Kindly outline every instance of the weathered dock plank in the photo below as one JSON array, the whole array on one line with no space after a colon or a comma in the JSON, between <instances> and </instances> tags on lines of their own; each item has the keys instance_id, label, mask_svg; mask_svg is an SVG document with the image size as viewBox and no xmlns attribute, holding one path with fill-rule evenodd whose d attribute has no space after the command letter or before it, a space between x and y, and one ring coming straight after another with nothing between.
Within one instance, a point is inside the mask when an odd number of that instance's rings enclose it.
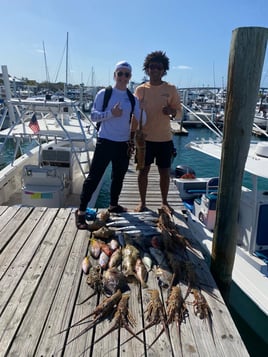
<instances>
[{"instance_id":1,"label":"weathered dock plank","mask_svg":"<svg viewBox=\"0 0 268 357\"><path fill-rule=\"evenodd\" d=\"M139 205L140 201L139 192L138 194L137 172L135 168L136 166L132 159L123 185L122 192L120 196L120 204L121 204L131 210L133 210ZM152 165L150 170L148 182L148 186L146 200L146 204L148 208L156 212L161 206L161 198L159 182L159 174L157 169L155 165ZM175 210L183 207L183 204L179 196L178 191L174 183L171 181L168 196L168 200L170 204Z\"/></svg>"},{"instance_id":2,"label":"weathered dock plank","mask_svg":"<svg viewBox=\"0 0 268 357\"><path fill-rule=\"evenodd\" d=\"M180 327L180 332L175 323L169 324L153 345L149 348L163 328L163 323L156 324L138 335L144 343L135 338L122 326L98 341L114 324L113 314L103 319L93 328L88 329L94 316L85 319L105 297L101 292L88 299L94 293L87 283L87 275L82 273L81 264L84 256L88 254L90 232L77 230L75 226L74 208L58 209L15 207L0 207L0 238L2 250L0 257L0 355L7 356L134 356L210 356L249 356L201 253L192 238L181 211L182 205L175 187L171 185L169 196L174 204L175 211L173 217L178 231L186 236L196 250L196 254L187 249L186 255L196 268L198 279L202 287L202 291L212 312L212 325L205 319L201 319L194 313L193 294L189 294L185 302L188 313ZM133 164L125 181L120 203L125 202L130 211L121 215L112 215L110 222L113 229L125 231L137 242L141 243L141 238L147 244L154 235L159 235L160 231L157 222L157 211L161 204L156 171L152 173L153 178L148 188L148 206L151 211L137 214L133 210L139 202L136 184L137 177ZM129 310L138 324L132 327L136 334L148 325L148 309L150 298L149 290L156 289L165 308L169 293L168 289L160 286L153 266L148 277L148 288L142 288L135 278L128 283L130 295L129 302ZM179 284L184 297L188 288L187 283L182 279ZM143 233L141 236L131 234L129 226ZM92 264L98 264L98 260L91 258Z\"/></svg>"},{"instance_id":3,"label":"weathered dock plank","mask_svg":"<svg viewBox=\"0 0 268 357\"><path fill-rule=\"evenodd\" d=\"M49 264L46 270L38 291L32 303L33 309L37 311L42 315L41 320L45 321L45 325L39 324L42 330L41 338L36 353L41 356L54 355L62 351L65 344L66 333L61 333L68 325L73 312L74 305L76 301L77 295L81 282L81 256L86 255L88 242L85 238L83 233L76 231L73 216L72 214L66 225L60 228L62 232L61 238L55 248ZM62 210L59 220L70 216L70 210ZM39 302L43 301L44 309L40 309Z\"/></svg>"}]
</instances>

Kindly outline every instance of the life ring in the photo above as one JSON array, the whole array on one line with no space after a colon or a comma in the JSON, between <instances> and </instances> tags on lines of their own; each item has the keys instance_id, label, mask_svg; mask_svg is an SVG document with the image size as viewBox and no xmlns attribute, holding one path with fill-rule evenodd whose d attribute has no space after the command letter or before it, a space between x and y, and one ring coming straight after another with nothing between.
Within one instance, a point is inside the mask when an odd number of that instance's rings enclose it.
<instances>
[{"instance_id":1,"label":"life ring","mask_svg":"<svg viewBox=\"0 0 268 357\"><path fill-rule=\"evenodd\" d=\"M194 176L195 179L195 172L190 166L182 165L178 165L175 170L175 174L176 178L180 178L184 175L189 174L194 175ZM189 178L193 178L193 177L189 177Z\"/></svg>"},{"instance_id":2,"label":"life ring","mask_svg":"<svg viewBox=\"0 0 268 357\"><path fill-rule=\"evenodd\" d=\"M185 173L187 174L183 174L181 177L181 179L195 179L196 177L194 173Z\"/></svg>"}]
</instances>

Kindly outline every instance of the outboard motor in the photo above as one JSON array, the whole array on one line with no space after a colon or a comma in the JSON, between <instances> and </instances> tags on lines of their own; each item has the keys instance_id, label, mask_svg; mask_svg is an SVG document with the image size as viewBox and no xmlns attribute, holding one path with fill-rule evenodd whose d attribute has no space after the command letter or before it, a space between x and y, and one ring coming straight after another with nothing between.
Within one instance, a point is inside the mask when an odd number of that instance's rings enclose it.
<instances>
[{"instance_id":1,"label":"outboard motor","mask_svg":"<svg viewBox=\"0 0 268 357\"><path fill-rule=\"evenodd\" d=\"M191 174L195 176L195 172L190 166L182 165L178 165L175 170L175 177L178 178L182 177L185 174Z\"/></svg>"}]
</instances>

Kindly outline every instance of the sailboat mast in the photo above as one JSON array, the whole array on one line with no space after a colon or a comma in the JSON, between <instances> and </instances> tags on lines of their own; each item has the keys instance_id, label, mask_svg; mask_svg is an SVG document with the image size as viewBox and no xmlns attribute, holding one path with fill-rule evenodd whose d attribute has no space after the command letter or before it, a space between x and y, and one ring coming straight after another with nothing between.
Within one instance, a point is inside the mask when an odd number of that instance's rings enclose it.
<instances>
[{"instance_id":1,"label":"sailboat mast","mask_svg":"<svg viewBox=\"0 0 268 357\"><path fill-rule=\"evenodd\" d=\"M64 97L67 97L67 92L68 76L68 33L67 31L67 35L66 50L66 78L64 86Z\"/></svg>"},{"instance_id":2,"label":"sailboat mast","mask_svg":"<svg viewBox=\"0 0 268 357\"><path fill-rule=\"evenodd\" d=\"M46 76L46 80L48 84L50 81L48 69L46 55L45 47L44 42L43 40L43 49L45 64Z\"/></svg>"},{"instance_id":3,"label":"sailboat mast","mask_svg":"<svg viewBox=\"0 0 268 357\"><path fill-rule=\"evenodd\" d=\"M67 33L67 37L66 52L66 87L68 84L68 31Z\"/></svg>"}]
</instances>

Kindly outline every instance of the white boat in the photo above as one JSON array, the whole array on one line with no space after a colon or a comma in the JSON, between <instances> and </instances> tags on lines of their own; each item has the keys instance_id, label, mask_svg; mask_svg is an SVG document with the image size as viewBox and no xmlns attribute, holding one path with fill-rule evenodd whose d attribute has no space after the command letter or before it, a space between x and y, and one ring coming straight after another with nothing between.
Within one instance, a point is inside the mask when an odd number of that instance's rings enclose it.
<instances>
[{"instance_id":1,"label":"white boat","mask_svg":"<svg viewBox=\"0 0 268 357\"><path fill-rule=\"evenodd\" d=\"M96 142L95 135L95 128L91 121L79 108L76 102L63 98L54 98L50 96L40 98L32 98L24 100L10 98L8 102L9 111L13 111L13 123L10 128L0 131L0 153L4 153L7 146L14 142L14 160L0 171L0 205L14 205L56 207L77 207L83 182L88 173ZM95 206L101 183L89 203L90 208Z\"/></svg>"},{"instance_id":2,"label":"white boat","mask_svg":"<svg viewBox=\"0 0 268 357\"><path fill-rule=\"evenodd\" d=\"M252 175L253 189L242 187L239 214L236 252L232 275L232 283L230 294L230 304L263 340L268 343L267 327L268 323L268 191L258 190L258 178L268 179L268 141L251 142L245 167L245 171ZM187 218L187 222L194 236L200 243L209 257L212 250L213 232L216 216L216 210L217 190L220 178L187 178L187 174L183 177L174 179L182 198L185 202ZM197 142L189 142L188 147L220 160L222 145L220 141L203 141Z\"/></svg>"},{"instance_id":3,"label":"white boat","mask_svg":"<svg viewBox=\"0 0 268 357\"><path fill-rule=\"evenodd\" d=\"M264 114L259 112L256 112L254 116L254 123L259 127L266 130L267 132L268 130L268 114Z\"/></svg>"}]
</instances>

